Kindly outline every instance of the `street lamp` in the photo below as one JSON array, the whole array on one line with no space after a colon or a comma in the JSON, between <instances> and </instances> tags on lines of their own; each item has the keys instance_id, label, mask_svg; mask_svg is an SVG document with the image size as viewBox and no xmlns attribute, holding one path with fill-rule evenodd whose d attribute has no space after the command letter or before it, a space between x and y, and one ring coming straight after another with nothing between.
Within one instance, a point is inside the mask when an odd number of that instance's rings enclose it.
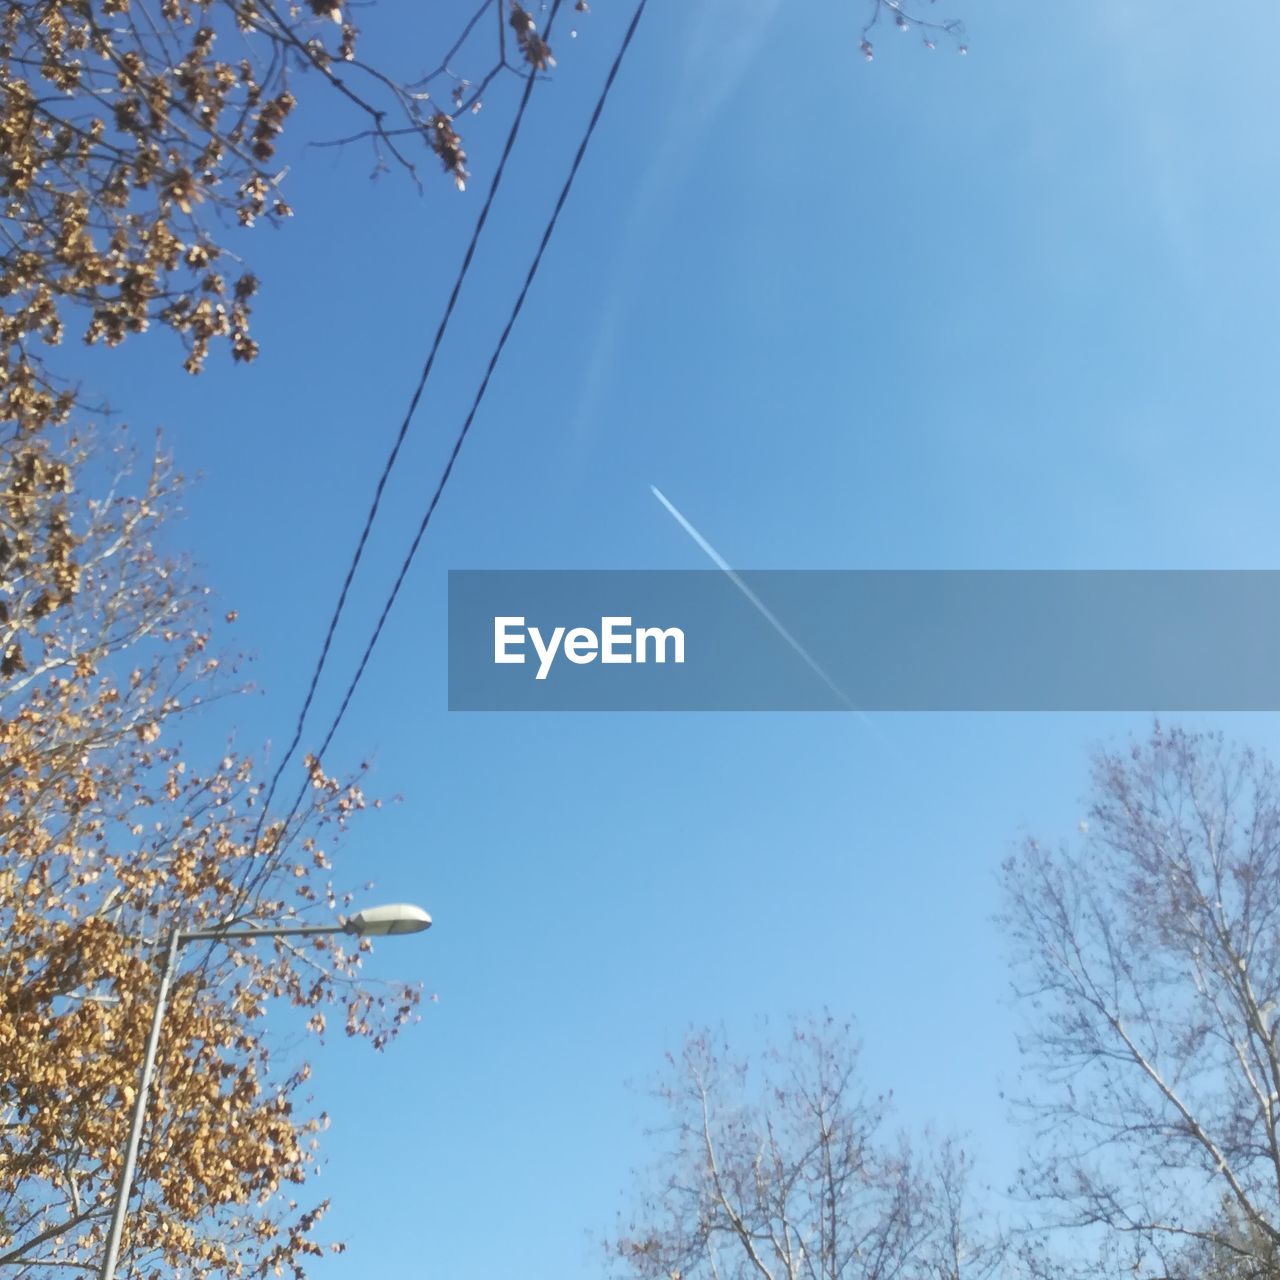
<instances>
[{"instance_id":1,"label":"street lamp","mask_svg":"<svg viewBox=\"0 0 1280 1280\"><path fill-rule=\"evenodd\" d=\"M259 927L236 927L231 923L211 928L186 930L175 928L170 932L147 1045L100 1275L100 1280L114 1280L122 1231L132 1184L158 1044L170 987L180 949L188 942L205 940L214 941L294 936L321 936L345 933L360 937L387 936L420 932L432 926L431 916L420 907L402 903L368 908L330 925L301 924Z\"/></svg>"}]
</instances>

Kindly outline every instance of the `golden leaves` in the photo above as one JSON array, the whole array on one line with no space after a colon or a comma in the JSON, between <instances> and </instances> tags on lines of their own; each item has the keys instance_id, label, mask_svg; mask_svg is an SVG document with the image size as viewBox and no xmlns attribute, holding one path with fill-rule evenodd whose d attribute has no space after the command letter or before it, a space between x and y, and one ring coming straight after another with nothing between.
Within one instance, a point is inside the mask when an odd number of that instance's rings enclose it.
<instances>
[{"instance_id":1,"label":"golden leaves","mask_svg":"<svg viewBox=\"0 0 1280 1280\"><path fill-rule=\"evenodd\" d=\"M275 138L283 129L285 119L296 105L296 100L291 93L285 91L268 101L259 109L254 129L252 133L252 147L255 158L261 161L269 159L274 153Z\"/></svg>"},{"instance_id":2,"label":"golden leaves","mask_svg":"<svg viewBox=\"0 0 1280 1280\"><path fill-rule=\"evenodd\" d=\"M459 191L468 181L467 154L450 114L432 109L426 83L403 84L355 56L359 33L341 0L270 6L255 0L156 0L142 18L130 14L129 0L44 0L38 5L11 5L0 12L0 209L8 247L0 256L0 413L30 433L65 422L75 397L51 370L49 349L62 342L69 325L89 343L113 346L156 326L172 330L184 344L184 367L196 374L219 343L240 363L255 360L259 349L249 326L252 277L235 287L234 305L204 305L205 274L222 250L228 214L243 228L292 216L276 151L295 107L293 69L299 62L318 73L305 82L333 91L364 123L357 132L416 178L415 165L401 135L426 141ZM514 2L505 16L524 62L537 72L556 63L529 10ZM499 27L497 64L480 83L487 86L508 63ZM464 109L480 110L479 90Z\"/></svg>"},{"instance_id":3,"label":"golden leaves","mask_svg":"<svg viewBox=\"0 0 1280 1280\"><path fill-rule=\"evenodd\" d=\"M536 70L545 70L555 66L555 60L548 45L538 33L533 17L516 0L512 0L509 20L509 24L515 34L518 45L526 61Z\"/></svg>"},{"instance_id":4,"label":"golden leaves","mask_svg":"<svg viewBox=\"0 0 1280 1280\"><path fill-rule=\"evenodd\" d=\"M328 16L333 23L342 24L342 16L340 6L332 0L309 0L311 11L318 16Z\"/></svg>"},{"instance_id":5,"label":"golden leaves","mask_svg":"<svg viewBox=\"0 0 1280 1280\"><path fill-rule=\"evenodd\" d=\"M429 121L428 139L432 148L440 158L444 169L452 175L459 191L464 191L469 174L466 168L466 155L460 137L454 129L451 117L443 112L436 112Z\"/></svg>"},{"instance_id":6,"label":"golden leaves","mask_svg":"<svg viewBox=\"0 0 1280 1280\"><path fill-rule=\"evenodd\" d=\"M288 901L340 904L324 875L330 861L303 827L269 824L264 845L253 844L257 787L251 762L230 751L204 768L173 745L172 721L217 674L195 606L204 594L156 555L151 535L170 504L171 481L162 460L135 492L98 505L74 496L82 452L56 453L46 438L0 445L0 643L27 652L0 677L0 922L7 942L0 996L0 1073L7 1112L0 1136L0 1197L29 1205L34 1220L66 1221L69 1177L86 1205L110 1194L145 1043L157 975L155 941L173 922L213 925L229 915L245 871L261 869L266 852L299 841L300 855L281 859L255 908L263 920L286 917ZM313 1158L308 1142L321 1125L302 1102L306 1064L286 1074L271 1064L261 1032L281 1001L302 1008L316 1031L352 998L360 956L318 937L307 950L238 943L218 947L207 970L184 967L174 985L151 1101L151 1131L164 1136L145 1155L141 1172L155 1192L129 1220L133 1241L173 1271L250 1274L279 1265L287 1271L320 1248L312 1235L320 1215L285 1201L279 1189L304 1183ZM307 763L315 787L306 823L334 820L358 806L358 790L327 776L314 758ZM81 1223L41 1245L50 1265L91 1266L101 1250L100 1227ZM395 1030L400 998L379 993L364 1003L357 1031L380 1045ZM36 608L40 598L54 599L53 579L73 562L79 577L53 608Z\"/></svg>"},{"instance_id":7,"label":"golden leaves","mask_svg":"<svg viewBox=\"0 0 1280 1280\"><path fill-rule=\"evenodd\" d=\"M4 646L3 653L0 657L0 677L9 678L28 669L22 649L21 644L15 640Z\"/></svg>"},{"instance_id":8,"label":"golden leaves","mask_svg":"<svg viewBox=\"0 0 1280 1280\"><path fill-rule=\"evenodd\" d=\"M11 250L0 256L0 295L8 300L0 319L0 411L31 432L64 420L71 398L51 383L33 337L53 346L62 338L64 307L87 310L86 340L115 345L158 320L189 339L188 368L199 369L211 338L228 338L236 359L252 360L258 348L247 335L247 306L229 324L196 310L197 281L183 278L184 270L200 271L219 253L212 235L193 220L202 203L233 208L244 224L289 213L275 191L275 178L258 167L269 158L295 100L281 84L263 85L247 59L237 68L214 58L216 32L206 21L209 6L166 0L161 15L174 29L116 24L103 19L128 9L124 0L49 0L30 21L15 20L11 8L0 47L0 142Z\"/></svg>"}]
</instances>

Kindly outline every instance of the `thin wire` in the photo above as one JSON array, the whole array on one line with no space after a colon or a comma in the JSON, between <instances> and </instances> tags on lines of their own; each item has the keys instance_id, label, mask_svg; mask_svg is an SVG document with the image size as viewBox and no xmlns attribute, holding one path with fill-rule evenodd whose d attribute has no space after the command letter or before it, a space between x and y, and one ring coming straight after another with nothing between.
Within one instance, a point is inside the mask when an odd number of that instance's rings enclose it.
<instances>
[{"instance_id":1,"label":"thin wire","mask_svg":"<svg viewBox=\"0 0 1280 1280\"><path fill-rule=\"evenodd\" d=\"M323 757L348 709L447 484L498 363L528 295L621 66L648 2L640 0L610 70L525 278L434 492L344 697L316 755L318 759ZM298 811L310 785L310 779L305 779L285 819L286 828ZM270 869L269 860L250 881L251 893L263 880Z\"/></svg>"},{"instance_id":2,"label":"thin wire","mask_svg":"<svg viewBox=\"0 0 1280 1280\"><path fill-rule=\"evenodd\" d=\"M262 804L250 847L257 850L274 795L288 762L300 742L306 717L313 701L356 570L360 562L389 477L432 368L520 128L538 74L533 67L526 78L525 88L489 189L409 407L403 419L379 481L325 637L319 661L313 673L292 740L275 771ZM247 861L230 910L235 918L273 869L272 856L277 852L311 782L306 779L281 825L279 838L256 873ZM544 40L549 37L562 0L555 0L543 31ZM198 968L204 975L215 943L207 945ZM325 744L332 738L332 727Z\"/></svg>"},{"instance_id":3,"label":"thin wire","mask_svg":"<svg viewBox=\"0 0 1280 1280\"><path fill-rule=\"evenodd\" d=\"M455 308L521 126L536 78L535 72L531 71L487 194L478 216L459 270L409 404L376 486L373 499L344 579L297 721L292 738L271 779L255 831L253 843L255 848L261 836L270 805L284 771L298 746L355 576L383 498L384 492L430 375Z\"/></svg>"},{"instance_id":4,"label":"thin wire","mask_svg":"<svg viewBox=\"0 0 1280 1280\"><path fill-rule=\"evenodd\" d=\"M501 356L528 295L615 80L647 4L648 0L640 0L597 102L526 277L496 346L441 476L348 688L316 756L322 758L344 717L363 675L443 493ZM299 791L286 823L296 814L309 785L308 779Z\"/></svg>"}]
</instances>

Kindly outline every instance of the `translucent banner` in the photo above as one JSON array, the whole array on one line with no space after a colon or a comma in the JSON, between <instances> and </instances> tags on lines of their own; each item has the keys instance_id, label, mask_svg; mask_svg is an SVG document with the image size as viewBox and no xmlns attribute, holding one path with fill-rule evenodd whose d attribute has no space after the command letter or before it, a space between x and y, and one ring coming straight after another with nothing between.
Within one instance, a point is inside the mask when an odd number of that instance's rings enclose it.
<instances>
[{"instance_id":1,"label":"translucent banner","mask_svg":"<svg viewBox=\"0 0 1280 1280\"><path fill-rule=\"evenodd\" d=\"M1280 709L1280 667L1274 654L1280 629L1280 571L574 571L454 571L449 574L449 707L461 711L905 711L974 710L1227 711Z\"/></svg>"}]
</instances>

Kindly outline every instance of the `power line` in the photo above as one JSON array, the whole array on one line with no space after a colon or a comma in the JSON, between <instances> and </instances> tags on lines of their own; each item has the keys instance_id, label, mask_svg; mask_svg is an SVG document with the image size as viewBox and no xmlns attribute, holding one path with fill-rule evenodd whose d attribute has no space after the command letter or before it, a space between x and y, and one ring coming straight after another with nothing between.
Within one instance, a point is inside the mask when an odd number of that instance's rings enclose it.
<instances>
[{"instance_id":1,"label":"power line","mask_svg":"<svg viewBox=\"0 0 1280 1280\"><path fill-rule=\"evenodd\" d=\"M359 536L354 554L346 572L290 742L278 764L267 791L254 836L255 847L260 839L271 802L283 773L299 744L352 584L381 504L388 479L395 465L449 325L516 140L536 81L536 72L531 70L486 197L479 213L457 275L410 401L376 485L373 499ZM544 35L548 35L561 0L555 1Z\"/></svg>"},{"instance_id":2,"label":"power line","mask_svg":"<svg viewBox=\"0 0 1280 1280\"><path fill-rule=\"evenodd\" d=\"M621 66L649 0L640 0L604 84L528 271L486 369L439 480L339 708L316 754L317 759L322 759L349 707L450 477L501 356L528 295ZM309 779L304 781L284 821L285 830L298 811L310 783ZM251 891L261 884L271 869L269 862L249 882Z\"/></svg>"}]
</instances>

